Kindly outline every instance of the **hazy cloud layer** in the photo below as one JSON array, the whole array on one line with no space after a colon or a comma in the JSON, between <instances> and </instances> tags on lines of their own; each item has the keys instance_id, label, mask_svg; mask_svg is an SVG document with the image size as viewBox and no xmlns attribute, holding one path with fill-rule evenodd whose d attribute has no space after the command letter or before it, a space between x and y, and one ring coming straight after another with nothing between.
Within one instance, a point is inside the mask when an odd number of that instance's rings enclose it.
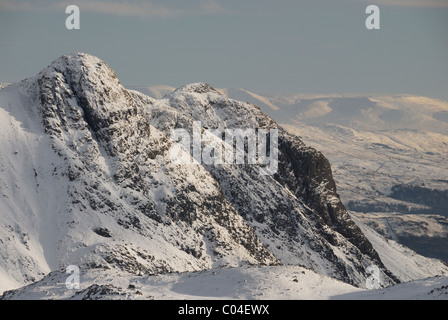
<instances>
[{"instance_id":1,"label":"hazy cloud layer","mask_svg":"<svg viewBox=\"0 0 448 320\"><path fill-rule=\"evenodd\" d=\"M448 8L448 0L373 0L362 0L366 5L370 4L374 4L380 6L384 6L405 7L438 8L444 8L442 7Z\"/></svg>"},{"instance_id":2,"label":"hazy cloud layer","mask_svg":"<svg viewBox=\"0 0 448 320\"><path fill-rule=\"evenodd\" d=\"M51 0L35 0L31 1L13 0L0 0L0 9L4 10L23 11L37 11L37 12L62 10L69 5L77 5L83 11L124 16L132 16L144 18L171 18L186 15L199 15L222 14L229 12L223 5L214 0L191 0L187 1L183 0L171 0L159 1L161 0L145 1L139 0L129 1L83 0L58 2Z\"/></svg>"},{"instance_id":3,"label":"hazy cloud layer","mask_svg":"<svg viewBox=\"0 0 448 320\"><path fill-rule=\"evenodd\" d=\"M73 0L69 1L41 0L0 0L0 10L26 11L47 12L62 10L69 5L77 5L83 11L121 16L131 16L143 18L173 18L186 15L198 15L227 14L231 12L230 8L245 6L253 8L251 10L256 11L258 7L268 3L277 7L286 6L291 5L291 1L285 0L268 1L262 0L166 0L98 0ZM448 0L360 0L366 5L375 4L380 6L434 8L448 8ZM359 4L359 0L340 0L341 5ZM326 2L334 4L334 0L321 0L321 5L325 6ZM297 4L313 3L313 1L307 0L297 1Z\"/></svg>"}]
</instances>

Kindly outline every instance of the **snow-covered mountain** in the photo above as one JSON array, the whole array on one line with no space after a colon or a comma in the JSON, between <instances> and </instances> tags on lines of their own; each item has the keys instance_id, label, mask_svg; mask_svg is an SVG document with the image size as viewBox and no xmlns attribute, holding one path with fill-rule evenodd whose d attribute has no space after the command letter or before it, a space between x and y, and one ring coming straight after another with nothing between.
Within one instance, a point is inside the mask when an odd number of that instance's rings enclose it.
<instances>
[{"instance_id":1,"label":"snow-covered mountain","mask_svg":"<svg viewBox=\"0 0 448 320\"><path fill-rule=\"evenodd\" d=\"M295 265L307 268L318 274L331 277L355 286L365 287L369 265L379 266L383 286L400 282L448 273L448 268L440 262L415 256L395 247L379 236L366 236L371 230L360 222L355 223L340 200L329 162L323 155L286 131L254 105L231 99L204 83L186 85L160 99L151 98L139 92L125 89L107 64L95 57L82 53L60 57L36 76L0 90L0 143L2 150L0 157L0 241L2 245L0 260L1 290L14 289L37 281L47 274L63 273L68 265L75 265L87 273L115 272L132 277L253 266ZM200 163L178 164L171 155L180 146L170 138L174 129L184 129L190 133L198 120L202 125L202 134L222 146L226 144L224 137L213 135L213 129L221 130L246 128L278 130L278 169L275 175L261 175L263 168L257 165L208 165ZM405 259L423 262L403 270L402 263ZM182 158L192 157L185 149ZM392 258L399 252L403 259Z\"/></svg>"},{"instance_id":2,"label":"snow-covered mountain","mask_svg":"<svg viewBox=\"0 0 448 320\"><path fill-rule=\"evenodd\" d=\"M394 95L330 94L332 95L292 94L260 95L243 89L234 88L219 90L229 97L254 103L290 132L299 136L307 144L320 150L331 162L341 198L346 207L383 235L410 247L423 255L448 261L448 168L445 164L448 153L448 102L437 99L406 94Z\"/></svg>"},{"instance_id":3,"label":"snow-covered mountain","mask_svg":"<svg viewBox=\"0 0 448 320\"><path fill-rule=\"evenodd\" d=\"M445 164L448 153L448 102L431 98L411 95L389 95L333 94L329 95L293 94L261 95L239 88L219 89L219 91L230 98L254 103L290 132L301 137L307 144L320 150L331 162L341 198L346 207L383 235L411 247L421 254L448 262L448 172ZM159 88L168 88L163 95L175 90L166 86L138 88L152 96L156 93L162 94Z\"/></svg>"}]
</instances>

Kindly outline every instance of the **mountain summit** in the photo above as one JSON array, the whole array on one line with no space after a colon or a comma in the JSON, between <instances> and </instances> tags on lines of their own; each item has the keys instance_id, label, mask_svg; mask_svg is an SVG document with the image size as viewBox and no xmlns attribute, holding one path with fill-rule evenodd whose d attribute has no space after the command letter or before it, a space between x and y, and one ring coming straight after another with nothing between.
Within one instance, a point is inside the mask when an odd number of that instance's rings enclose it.
<instances>
[{"instance_id":1,"label":"mountain summit","mask_svg":"<svg viewBox=\"0 0 448 320\"><path fill-rule=\"evenodd\" d=\"M12 289L38 280L48 273L76 265L82 270L116 270L132 275L148 275L250 266L297 265L363 288L369 275L367 268L372 265L379 266L383 286L409 279L412 275L395 275L381 260L381 255L351 218L339 198L329 162L321 153L306 145L297 137L287 133L254 105L229 99L207 84L201 83L187 85L158 100L124 88L111 68L99 59L83 52L60 57L36 76L0 90L0 119L3 130L0 137L3 152L0 156L0 211L2 253L0 260L1 290ZM278 129L278 171L272 175L260 175L258 164L244 164L207 165L202 163L180 164L173 161L172 153L179 145L171 138L173 130L182 129L191 133L195 123L201 123L203 135L212 135L216 145L225 145L225 137L213 135L214 130L246 129ZM435 263L433 269L420 272L429 276L441 270ZM191 157L187 149L184 156Z\"/></svg>"}]
</instances>

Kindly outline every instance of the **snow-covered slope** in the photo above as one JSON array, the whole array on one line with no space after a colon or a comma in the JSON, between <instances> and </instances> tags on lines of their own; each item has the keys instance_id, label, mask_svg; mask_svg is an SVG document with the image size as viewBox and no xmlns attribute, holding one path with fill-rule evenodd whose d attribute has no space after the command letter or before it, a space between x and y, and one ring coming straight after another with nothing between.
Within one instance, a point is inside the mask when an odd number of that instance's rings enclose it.
<instances>
[{"instance_id":1,"label":"snow-covered slope","mask_svg":"<svg viewBox=\"0 0 448 320\"><path fill-rule=\"evenodd\" d=\"M201 270L222 266L237 266L243 264L277 264L278 260L264 247L253 231L225 198L215 181L206 170L199 166L194 169L172 165L168 153L173 143L155 128L151 128L143 107L138 107L132 95L121 86L113 73L105 63L91 56L80 54L61 58L37 76L2 90L1 94L2 118L8 130L2 132L2 150L6 150L2 164L1 223L6 227L1 229L2 253L1 268L4 275L3 290L28 283L48 272L71 265L88 266L92 268L115 268L129 272L151 274L164 272Z\"/></svg>"},{"instance_id":2,"label":"snow-covered slope","mask_svg":"<svg viewBox=\"0 0 448 320\"><path fill-rule=\"evenodd\" d=\"M356 216L352 216L354 220L366 236L371 242L379 254L382 261L387 268L404 282L408 282L417 279L423 279L434 270L439 268L444 269L441 265L442 264L440 260L421 256L410 249L396 242L396 241L385 238L362 222L363 221ZM446 271L442 271L439 275L447 277L448 273Z\"/></svg>"},{"instance_id":3,"label":"snow-covered slope","mask_svg":"<svg viewBox=\"0 0 448 320\"><path fill-rule=\"evenodd\" d=\"M334 295L362 292L363 290L334 279L317 274L311 270L300 267L288 266L281 267L246 267L189 273L166 274L146 277L132 276L116 271L90 271L83 273L79 290L68 290L65 286L67 274L56 272L50 274L39 282L22 289L5 293L4 299L18 300L31 299L69 299L73 300L92 299L112 299L121 300L128 299L143 300L161 300L239 299L326 299Z\"/></svg>"},{"instance_id":4,"label":"snow-covered slope","mask_svg":"<svg viewBox=\"0 0 448 320\"><path fill-rule=\"evenodd\" d=\"M51 271L58 272L73 264L88 272L114 271L130 277L237 267L290 264L306 267L323 276L329 276L363 288L368 275L367 266L376 265L380 268L384 287L399 281L444 274L448 269L440 263L394 274L398 267L390 260L387 267L370 241L352 219L339 199L329 162L321 153L307 146L297 137L286 132L254 105L230 99L204 83L186 85L160 99L150 98L136 91L126 90L106 63L88 54L78 53L59 58L36 76L0 90L0 120L4 129L0 135L2 151L0 159L0 224L1 258L0 262L1 290L13 289L33 282ZM173 128L191 131L195 121L201 121L204 135L212 136L211 129L279 129L278 147L279 151L277 174L260 176L261 167L257 165L235 165L177 164L170 155L178 145L170 139ZM223 137L213 136L218 145L226 144ZM184 149L184 159L191 155Z\"/></svg>"},{"instance_id":5,"label":"snow-covered slope","mask_svg":"<svg viewBox=\"0 0 448 320\"><path fill-rule=\"evenodd\" d=\"M377 290L368 290L361 292L355 292L346 294L342 294L331 298L337 300L415 300L448 300L448 278L442 277L435 277L426 279L399 284L385 289Z\"/></svg>"},{"instance_id":6,"label":"snow-covered slope","mask_svg":"<svg viewBox=\"0 0 448 320\"><path fill-rule=\"evenodd\" d=\"M165 274L150 276L133 276L116 270L100 271L91 270L81 273L81 280L79 289L67 289L65 283L68 275L60 272L53 272L40 281L15 291L6 292L2 298L6 300L154 300L262 300L420 300L448 300L448 278L438 277L409 282L378 290L371 290L361 289L329 277L317 274L311 270L295 266L277 266L275 267L243 267L228 269L220 269L198 272Z\"/></svg>"}]
</instances>

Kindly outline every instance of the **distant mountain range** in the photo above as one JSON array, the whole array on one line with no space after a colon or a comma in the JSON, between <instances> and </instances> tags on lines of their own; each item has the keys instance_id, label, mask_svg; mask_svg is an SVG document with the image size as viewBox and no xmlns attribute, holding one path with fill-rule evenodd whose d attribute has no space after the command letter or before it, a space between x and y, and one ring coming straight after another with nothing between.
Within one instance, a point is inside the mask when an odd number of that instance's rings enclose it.
<instances>
[{"instance_id":1,"label":"distant mountain range","mask_svg":"<svg viewBox=\"0 0 448 320\"><path fill-rule=\"evenodd\" d=\"M429 131L448 135L448 101L413 95L373 95L351 94L330 94L326 95L289 93L272 95L257 94L241 88L218 89L218 91L232 99L249 102L258 106L263 112L272 117L279 123L292 124L309 124L330 123L350 128L358 131L411 130ZM134 89L156 98L160 98L176 89L169 86L130 86L129 89Z\"/></svg>"}]
</instances>

